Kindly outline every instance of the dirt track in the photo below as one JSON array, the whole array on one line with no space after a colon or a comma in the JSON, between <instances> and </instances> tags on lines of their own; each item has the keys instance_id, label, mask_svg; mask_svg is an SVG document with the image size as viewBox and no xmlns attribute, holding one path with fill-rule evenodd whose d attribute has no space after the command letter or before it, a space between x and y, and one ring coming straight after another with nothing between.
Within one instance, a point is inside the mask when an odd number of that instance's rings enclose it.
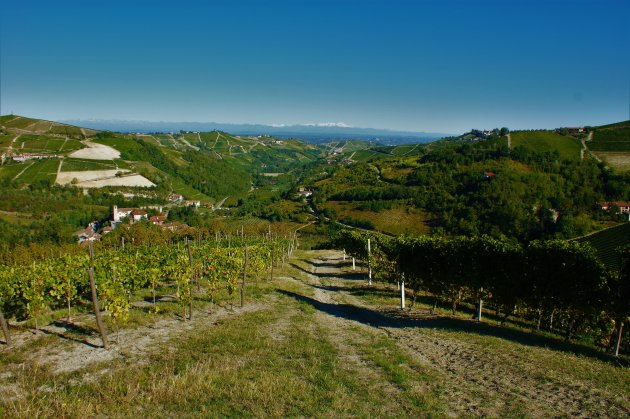
<instances>
[{"instance_id":1,"label":"dirt track","mask_svg":"<svg viewBox=\"0 0 630 419\"><path fill-rule=\"evenodd\" d=\"M507 407L521 406L525 409L523 413L529 416L584 416L587 408L601 412L602 416L617 417L627 417L630 412L611 394L594 388L586 381L580 381L559 371L549 380L549 372L532 363L526 355L530 354L530 348L523 347L521 352L504 351L484 347L483 342L453 333L444 333L445 329L456 329L450 324L455 320L439 317L418 309L403 313L395 308L369 305L352 294L351 289L364 282L349 271L340 254L313 252L309 264L303 267L306 276L303 282L315 288L313 305L322 312L320 318L331 330L348 329L353 323L384 333L421 364L431 369L429 373L439 381L449 409L446 413L458 416L463 415L501 416ZM348 334L336 333L341 345L349 338ZM474 328L476 323L461 320ZM506 346L515 344L506 342Z\"/></svg>"}]
</instances>

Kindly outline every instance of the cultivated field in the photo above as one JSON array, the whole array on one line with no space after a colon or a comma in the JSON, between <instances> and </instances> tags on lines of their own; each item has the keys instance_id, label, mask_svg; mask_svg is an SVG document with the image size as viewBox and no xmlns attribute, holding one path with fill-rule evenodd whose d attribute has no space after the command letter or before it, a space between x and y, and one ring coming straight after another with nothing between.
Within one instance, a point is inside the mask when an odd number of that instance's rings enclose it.
<instances>
[{"instance_id":1,"label":"cultivated field","mask_svg":"<svg viewBox=\"0 0 630 419\"><path fill-rule=\"evenodd\" d=\"M131 319L109 351L100 348L90 313L76 315L71 325L59 320L38 330L14 331L14 348L0 347L0 415L10 417L129 417L268 416L365 417L485 416L502 417L627 417L630 413L630 371L596 351L512 327L499 327L496 321L474 322L467 315L453 316L440 308L433 315L421 296L412 309L399 310L396 287L382 284L366 287L364 270L352 271L349 259L344 261L339 251L313 251L298 253L272 281L264 279L249 285L245 308L231 308L225 295L216 306L198 300L193 321L181 321L173 295L159 297L160 314L149 315L144 296L132 297Z\"/></svg>"},{"instance_id":2,"label":"cultivated field","mask_svg":"<svg viewBox=\"0 0 630 419\"><path fill-rule=\"evenodd\" d=\"M580 155L581 145L579 140L568 136L564 136L551 131L516 131L511 133L512 148L522 146L533 151L544 152L558 151L562 159L575 160L580 159Z\"/></svg>"}]
</instances>

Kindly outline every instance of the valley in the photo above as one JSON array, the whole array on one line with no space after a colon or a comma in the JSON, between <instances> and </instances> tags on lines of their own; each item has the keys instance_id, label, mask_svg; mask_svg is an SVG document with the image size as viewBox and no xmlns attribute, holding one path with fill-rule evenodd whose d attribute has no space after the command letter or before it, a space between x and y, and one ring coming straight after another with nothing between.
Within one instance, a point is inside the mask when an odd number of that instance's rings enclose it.
<instances>
[{"instance_id":1,"label":"valley","mask_svg":"<svg viewBox=\"0 0 630 419\"><path fill-rule=\"evenodd\" d=\"M580 131L475 131L429 143L387 146L370 141L336 140L320 145L259 135L239 136L219 131L139 134L98 131L9 115L0 117L2 164L0 168L0 308L5 338L0 347L0 414L16 417L86 415L128 416L139 410L181 417L206 412L227 415L344 415L465 416L623 416L629 414L628 344L615 336L624 328L627 258L630 173L606 160L609 152L624 155L626 123ZM91 280L99 292L91 295Z\"/></svg>"}]
</instances>

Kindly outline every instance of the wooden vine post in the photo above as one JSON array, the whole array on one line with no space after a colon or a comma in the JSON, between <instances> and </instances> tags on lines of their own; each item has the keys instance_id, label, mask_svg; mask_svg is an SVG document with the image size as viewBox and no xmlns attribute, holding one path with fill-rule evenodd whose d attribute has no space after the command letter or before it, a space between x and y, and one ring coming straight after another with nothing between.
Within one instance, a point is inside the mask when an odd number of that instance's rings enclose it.
<instances>
[{"instance_id":1,"label":"wooden vine post","mask_svg":"<svg viewBox=\"0 0 630 419\"><path fill-rule=\"evenodd\" d=\"M244 308L244 296L246 285L247 266L248 264L248 249L247 245L245 245L244 252L244 263L243 272L242 283L240 293L240 306Z\"/></svg>"},{"instance_id":2,"label":"wooden vine post","mask_svg":"<svg viewBox=\"0 0 630 419\"><path fill-rule=\"evenodd\" d=\"M283 245L282 254L282 261L281 268L284 269L285 261L285 249Z\"/></svg>"},{"instance_id":3,"label":"wooden vine post","mask_svg":"<svg viewBox=\"0 0 630 419\"><path fill-rule=\"evenodd\" d=\"M404 273L399 284L400 284L400 307L402 311L405 307L405 288Z\"/></svg>"},{"instance_id":4,"label":"wooden vine post","mask_svg":"<svg viewBox=\"0 0 630 419\"><path fill-rule=\"evenodd\" d=\"M275 242L272 246L271 261L271 267L270 276L270 280L273 281L273 276L275 257Z\"/></svg>"},{"instance_id":5,"label":"wooden vine post","mask_svg":"<svg viewBox=\"0 0 630 419\"><path fill-rule=\"evenodd\" d=\"M368 266L368 286L372 286L372 272L371 253L371 242L369 238L367 240Z\"/></svg>"},{"instance_id":6,"label":"wooden vine post","mask_svg":"<svg viewBox=\"0 0 630 419\"><path fill-rule=\"evenodd\" d=\"M192 285L194 282L193 278L194 276L194 267L192 251L190 246L190 242L187 237L186 239L187 249L189 258L190 268L191 269L190 274L189 287L188 287L190 295L189 296L189 320L192 320L192 310L193 306L192 299Z\"/></svg>"},{"instance_id":7,"label":"wooden vine post","mask_svg":"<svg viewBox=\"0 0 630 419\"><path fill-rule=\"evenodd\" d=\"M614 351L614 356L618 358L621 345L622 338L622 334L624 323L622 320L617 320L617 331L615 340Z\"/></svg>"},{"instance_id":8,"label":"wooden vine post","mask_svg":"<svg viewBox=\"0 0 630 419\"><path fill-rule=\"evenodd\" d=\"M90 284L93 307L95 314L98 329L101 336L103 347L104 349L108 349L107 336L106 332L101 316L98 306L98 300L95 281L94 276L94 269L93 258L94 256L93 243L91 240L89 243L89 249L91 262L91 266L88 271L89 280Z\"/></svg>"},{"instance_id":9,"label":"wooden vine post","mask_svg":"<svg viewBox=\"0 0 630 419\"><path fill-rule=\"evenodd\" d=\"M483 291L483 286L480 290L480 295L478 299L477 310L476 316L476 320L480 322L482 320L483 300L481 294Z\"/></svg>"},{"instance_id":10,"label":"wooden vine post","mask_svg":"<svg viewBox=\"0 0 630 419\"><path fill-rule=\"evenodd\" d=\"M5 341L8 346L12 345L11 344L11 339L10 337L8 325L5 319L2 311L0 307L0 325L2 328L5 337Z\"/></svg>"}]
</instances>

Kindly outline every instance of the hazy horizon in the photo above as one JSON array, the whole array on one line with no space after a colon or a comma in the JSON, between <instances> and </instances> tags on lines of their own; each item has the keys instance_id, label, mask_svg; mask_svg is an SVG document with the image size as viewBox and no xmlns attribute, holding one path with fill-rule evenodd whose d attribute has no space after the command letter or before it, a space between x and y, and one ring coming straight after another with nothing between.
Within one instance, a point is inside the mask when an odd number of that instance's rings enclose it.
<instances>
[{"instance_id":1,"label":"hazy horizon","mask_svg":"<svg viewBox=\"0 0 630 419\"><path fill-rule=\"evenodd\" d=\"M161 1L112 2L104 3L65 0L48 4L29 0L2 3L4 21L0 31L0 112L57 120L116 120L280 125L333 124L398 131L454 133L505 126L514 129L554 128L561 126L598 125L629 119L630 57L625 53L630 38L627 24L630 2L623 0L600 2L587 0L523 1L343 1L204 2L184 1L175 5Z\"/></svg>"}]
</instances>

